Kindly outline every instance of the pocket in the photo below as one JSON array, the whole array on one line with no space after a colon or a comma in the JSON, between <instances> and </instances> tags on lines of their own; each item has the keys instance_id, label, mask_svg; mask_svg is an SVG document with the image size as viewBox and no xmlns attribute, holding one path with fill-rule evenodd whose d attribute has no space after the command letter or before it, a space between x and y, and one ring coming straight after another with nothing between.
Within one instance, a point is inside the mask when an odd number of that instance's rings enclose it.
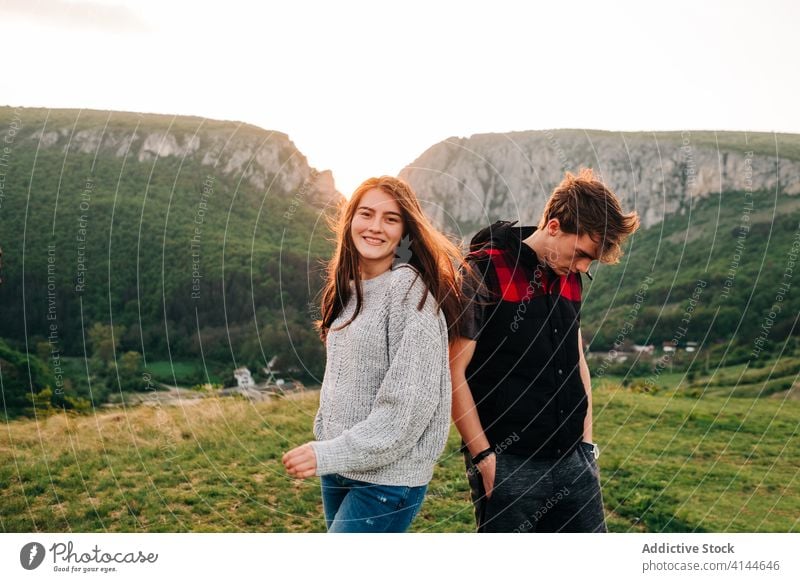
<instances>
[{"instance_id":1,"label":"pocket","mask_svg":"<svg viewBox=\"0 0 800 582\"><path fill-rule=\"evenodd\" d=\"M424 486L409 487L401 507L413 508L414 516L418 512L424 501L427 490L427 485L422 485Z\"/></svg>"},{"instance_id":2,"label":"pocket","mask_svg":"<svg viewBox=\"0 0 800 582\"><path fill-rule=\"evenodd\" d=\"M478 495L482 495L482 477L476 466L472 464L468 453L465 453L465 471L468 482L470 486Z\"/></svg>"},{"instance_id":3,"label":"pocket","mask_svg":"<svg viewBox=\"0 0 800 582\"><path fill-rule=\"evenodd\" d=\"M592 443L586 443L585 441L581 441L580 446L584 453L586 454L587 458L593 461L597 461L594 453L595 447Z\"/></svg>"},{"instance_id":4,"label":"pocket","mask_svg":"<svg viewBox=\"0 0 800 582\"><path fill-rule=\"evenodd\" d=\"M599 477L599 468L597 464L597 460L594 455L593 446L584 442L580 442L578 446L579 451L584 460L588 465L592 473L595 477Z\"/></svg>"},{"instance_id":5,"label":"pocket","mask_svg":"<svg viewBox=\"0 0 800 582\"><path fill-rule=\"evenodd\" d=\"M390 511L395 511L404 507L409 496L411 488L407 486L402 486L380 485L365 483L363 491L374 500L384 506Z\"/></svg>"},{"instance_id":6,"label":"pocket","mask_svg":"<svg viewBox=\"0 0 800 582\"><path fill-rule=\"evenodd\" d=\"M480 481L480 486L482 494L484 497L484 502L487 507L490 504L498 498L498 494L502 495L502 491L498 491L498 487L502 481L504 473L501 470L501 459L502 455L494 455L495 465L494 480L492 486L492 491L491 496L486 496L486 489L484 485L482 474L478 473L478 478Z\"/></svg>"}]
</instances>

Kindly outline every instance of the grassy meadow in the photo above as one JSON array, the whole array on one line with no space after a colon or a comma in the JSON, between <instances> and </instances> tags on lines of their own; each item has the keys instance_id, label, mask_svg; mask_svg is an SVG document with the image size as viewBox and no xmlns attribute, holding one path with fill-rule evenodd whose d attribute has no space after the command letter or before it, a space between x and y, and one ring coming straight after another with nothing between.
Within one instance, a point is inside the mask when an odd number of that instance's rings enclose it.
<instances>
[{"instance_id":1,"label":"grassy meadow","mask_svg":"<svg viewBox=\"0 0 800 582\"><path fill-rule=\"evenodd\" d=\"M8 421L0 437L0 528L6 532L36 531L41 532L324 532L318 479L293 480L284 471L279 459L285 450L311 439L312 418L317 406L317 391L293 397L258 403L232 398L216 398L103 410L88 416L57 414L46 418ZM685 397L674 391L651 394L636 393L607 381L597 383L594 393L595 437L603 449L599 462L609 529L616 532L783 532L800 531L799 401L783 397L751 399L725 396ZM473 516L456 433L453 429L420 513L411 529L417 532L468 532L473 530Z\"/></svg>"}]
</instances>

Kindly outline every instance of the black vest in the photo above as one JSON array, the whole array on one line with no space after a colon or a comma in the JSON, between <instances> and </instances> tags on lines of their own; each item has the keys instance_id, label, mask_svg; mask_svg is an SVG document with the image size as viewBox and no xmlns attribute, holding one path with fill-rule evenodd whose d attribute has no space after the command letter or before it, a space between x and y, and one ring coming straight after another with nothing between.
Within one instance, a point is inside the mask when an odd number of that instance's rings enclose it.
<instances>
[{"instance_id":1,"label":"black vest","mask_svg":"<svg viewBox=\"0 0 800 582\"><path fill-rule=\"evenodd\" d=\"M495 294L491 304L480 309L481 328L474 355L467 369L467 378L485 432L492 446L498 451L544 458L567 456L582 439L587 400L580 374L578 337L582 285L580 274L558 275L537 258L536 253L522 241L535 231L537 227L514 227L513 223L499 222L477 234L473 239L468 259L482 275L489 290Z\"/></svg>"}]
</instances>

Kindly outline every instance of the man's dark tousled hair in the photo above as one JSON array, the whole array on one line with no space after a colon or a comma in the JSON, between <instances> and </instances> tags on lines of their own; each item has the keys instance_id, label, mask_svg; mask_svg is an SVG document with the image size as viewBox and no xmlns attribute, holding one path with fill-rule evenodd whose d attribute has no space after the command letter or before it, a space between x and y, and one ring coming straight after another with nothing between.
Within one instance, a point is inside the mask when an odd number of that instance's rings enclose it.
<instances>
[{"instance_id":1,"label":"man's dark tousled hair","mask_svg":"<svg viewBox=\"0 0 800 582\"><path fill-rule=\"evenodd\" d=\"M603 182L596 178L592 170L584 167L577 175L567 172L563 180L554 190L547 202L538 227L541 231L552 218L558 219L562 231L580 236L586 234L601 245L599 261L609 264L617 264L623 254L621 244L640 227L640 222L637 212L623 213L620 203L616 196Z\"/></svg>"}]
</instances>

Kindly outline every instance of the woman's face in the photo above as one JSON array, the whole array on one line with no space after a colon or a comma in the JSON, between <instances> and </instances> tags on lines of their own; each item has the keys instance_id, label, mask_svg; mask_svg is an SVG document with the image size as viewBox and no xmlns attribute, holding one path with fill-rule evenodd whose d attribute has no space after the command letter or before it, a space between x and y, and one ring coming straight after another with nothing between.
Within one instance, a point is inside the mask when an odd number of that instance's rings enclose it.
<instances>
[{"instance_id":1,"label":"woman's face","mask_svg":"<svg viewBox=\"0 0 800 582\"><path fill-rule=\"evenodd\" d=\"M359 255L362 266L369 265L369 269L374 272L378 272L389 269L394 259L395 251L401 241L403 233L403 222L400 206L394 198L380 189L374 187L363 195L351 222L351 235Z\"/></svg>"}]
</instances>

